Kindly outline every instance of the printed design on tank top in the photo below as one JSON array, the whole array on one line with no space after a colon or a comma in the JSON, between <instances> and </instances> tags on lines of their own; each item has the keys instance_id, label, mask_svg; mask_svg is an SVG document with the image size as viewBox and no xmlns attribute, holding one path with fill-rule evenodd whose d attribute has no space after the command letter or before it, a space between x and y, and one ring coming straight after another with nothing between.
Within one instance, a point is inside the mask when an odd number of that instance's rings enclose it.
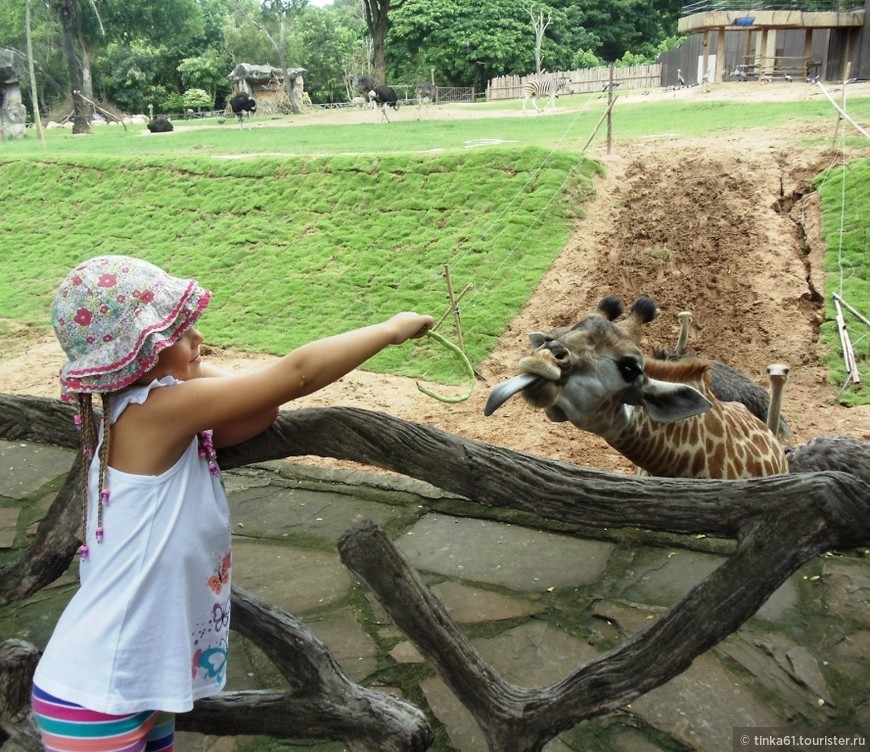
<instances>
[{"instance_id":1,"label":"printed design on tank top","mask_svg":"<svg viewBox=\"0 0 870 752\"><path fill-rule=\"evenodd\" d=\"M192 636L194 650L191 669L194 680L201 671L205 677L222 682L226 667L228 651L228 635L230 615L230 572L232 565L232 557L231 552L216 557L217 564L213 573L206 580L206 585L215 596L225 595L223 599L215 602L206 621L197 625L195 632Z\"/></svg>"}]
</instances>

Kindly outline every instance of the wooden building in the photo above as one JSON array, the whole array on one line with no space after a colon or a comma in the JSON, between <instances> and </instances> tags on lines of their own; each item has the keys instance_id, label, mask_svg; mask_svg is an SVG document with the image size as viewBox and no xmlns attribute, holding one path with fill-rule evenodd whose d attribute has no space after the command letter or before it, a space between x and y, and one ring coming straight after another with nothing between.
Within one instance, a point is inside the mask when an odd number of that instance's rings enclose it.
<instances>
[{"instance_id":1,"label":"wooden building","mask_svg":"<svg viewBox=\"0 0 870 752\"><path fill-rule=\"evenodd\" d=\"M863 6L840 1L799 3L726 0L701 0L685 7L677 29L690 37L681 48L662 54L663 85L678 85L678 68L687 83L694 84L706 81L760 80L840 80L846 76L864 78L870 76L870 37L864 23L869 0Z\"/></svg>"}]
</instances>

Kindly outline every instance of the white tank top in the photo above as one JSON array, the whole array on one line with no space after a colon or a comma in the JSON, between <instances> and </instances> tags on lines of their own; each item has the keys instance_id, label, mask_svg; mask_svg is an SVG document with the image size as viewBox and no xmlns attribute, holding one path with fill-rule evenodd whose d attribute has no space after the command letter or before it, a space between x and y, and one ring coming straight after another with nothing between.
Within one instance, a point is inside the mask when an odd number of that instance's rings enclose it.
<instances>
[{"instance_id":1,"label":"white tank top","mask_svg":"<svg viewBox=\"0 0 870 752\"><path fill-rule=\"evenodd\" d=\"M195 700L218 693L225 686L230 610L231 536L228 503L219 477L211 474L206 460L199 455L198 438L194 438L176 464L159 476L132 475L109 468L107 477L110 499L103 511L104 541L98 544L95 536L98 460L91 465L87 538L89 557L79 562L81 586L61 616L37 668L33 682L45 692L102 713L122 714L148 710L187 712ZM131 387L115 395L111 409L113 423L130 403L143 404L152 388L170 388L178 382L169 376L146 387Z\"/></svg>"}]
</instances>

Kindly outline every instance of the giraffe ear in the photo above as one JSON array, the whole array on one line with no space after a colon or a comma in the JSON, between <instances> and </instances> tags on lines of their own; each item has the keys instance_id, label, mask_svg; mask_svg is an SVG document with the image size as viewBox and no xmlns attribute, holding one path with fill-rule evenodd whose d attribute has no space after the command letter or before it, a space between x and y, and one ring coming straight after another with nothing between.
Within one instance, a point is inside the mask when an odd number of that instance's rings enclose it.
<instances>
[{"instance_id":1,"label":"giraffe ear","mask_svg":"<svg viewBox=\"0 0 870 752\"><path fill-rule=\"evenodd\" d=\"M698 390L688 385L648 379L643 388L642 406L650 418L658 422L672 422L682 420L705 412L712 407L712 403Z\"/></svg>"}]
</instances>

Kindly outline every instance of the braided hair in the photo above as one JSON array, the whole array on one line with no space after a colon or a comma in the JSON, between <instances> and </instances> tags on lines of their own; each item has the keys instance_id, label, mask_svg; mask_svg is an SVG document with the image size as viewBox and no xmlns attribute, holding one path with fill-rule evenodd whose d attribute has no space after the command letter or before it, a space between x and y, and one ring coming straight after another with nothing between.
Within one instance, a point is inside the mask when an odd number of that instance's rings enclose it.
<instances>
[{"instance_id":1,"label":"braided hair","mask_svg":"<svg viewBox=\"0 0 870 752\"><path fill-rule=\"evenodd\" d=\"M82 559L86 559L90 551L87 543L89 474L99 441L99 428L101 419L103 430L103 439L98 457L99 467L97 505L97 516L95 534L97 542L102 542L104 534L103 521L103 508L109 501L110 492L106 484L106 480L111 442L111 424L110 411L111 397L110 393L101 393L102 409L101 418L95 413L91 393L80 393L78 397L79 413L76 421L80 428L80 445L84 460L81 465L80 482L82 497L82 514L80 536L82 543L78 551Z\"/></svg>"}]
</instances>

